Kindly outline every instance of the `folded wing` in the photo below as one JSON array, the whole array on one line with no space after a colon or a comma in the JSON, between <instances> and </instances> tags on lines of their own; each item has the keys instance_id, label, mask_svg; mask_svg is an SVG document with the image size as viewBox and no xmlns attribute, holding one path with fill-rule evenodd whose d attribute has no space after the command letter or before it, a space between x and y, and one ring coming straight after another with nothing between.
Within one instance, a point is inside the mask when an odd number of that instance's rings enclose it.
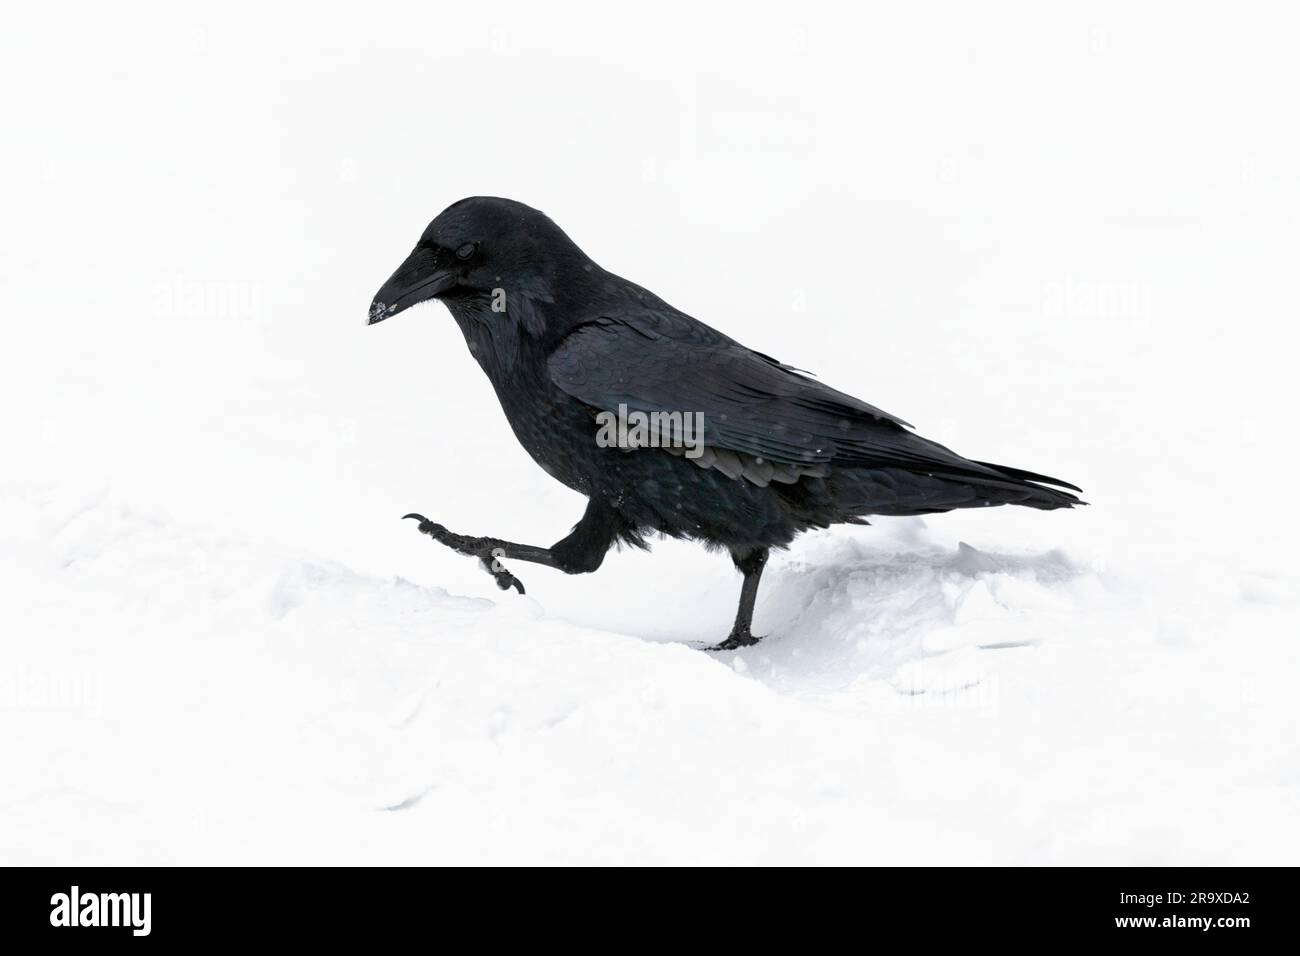
<instances>
[{"instance_id":1,"label":"folded wing","mask_svg":"<svg viewBox=\"0 0 1300 956\"><path fill-rule=\"evenodd\" d=\"M630 411L702 414L704 454L697 462L765 486L770 481L795 481L804 475L822 475L837 467L898 468L934 476L991 483L1020 483L1028 479L1072 487L1064 482L972 461L911 432L900 419L743 346L690 317L667 311L638 310L637 314L608 316L576 328L550 357L549 368L553 381L564 391L597 410L616 413L622 404Z\"/></svg>"}]
</instances>

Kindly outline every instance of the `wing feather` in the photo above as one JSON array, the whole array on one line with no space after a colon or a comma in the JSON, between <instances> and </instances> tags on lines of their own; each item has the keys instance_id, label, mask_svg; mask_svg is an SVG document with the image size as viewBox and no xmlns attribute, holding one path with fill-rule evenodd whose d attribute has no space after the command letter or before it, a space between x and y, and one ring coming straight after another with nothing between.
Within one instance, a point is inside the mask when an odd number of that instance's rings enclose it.
<instances>
[{"instance_id":1,"label":"wing feather","mask_svg":"<svg viewBox=\"0 0 1300 956\"><path fill-rule=\"evenodd\" d=\"M698 321L673 312L645 310L634 316L606 317L573 330L551 355L548 370L557 387L597 410L616 412L624 404L630 411L700 413L704 419L703 443L712 455L695 462L765 485L772 480L789 483L805 473L823 473L831 463L864 467L895 467L963 479L1015 480L1004 472L969 460L908 430L904 421L735 342Z\"/></svg>"}]
</instances>

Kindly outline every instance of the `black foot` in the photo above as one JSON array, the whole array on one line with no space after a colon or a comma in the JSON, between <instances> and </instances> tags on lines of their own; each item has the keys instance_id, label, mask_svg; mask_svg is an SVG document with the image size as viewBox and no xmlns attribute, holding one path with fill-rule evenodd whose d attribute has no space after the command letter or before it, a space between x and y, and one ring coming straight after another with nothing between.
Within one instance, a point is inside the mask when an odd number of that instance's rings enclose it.
<instances>
[{"instance_id":1,"label":"black foot","mask_svg":"<svg viewBox=\"0 0 1300 956\"><path fill-rule=\"evenodd\" d=\"M759 643L764 637L756 636L751 633L748 627L745 628L734 628L729 637L722 642L708 649L713 650L734 650Z\"/></svg>"},{"instance_id":2,"label":"black foot","mask_svg":"<svg viewBox=\"0 0 1300 956\"><path fill-rule=\"evenodd\" d=\"M505 590L513 587L521 594L525 593L524 585L500 563L499 556L501 542L494 538L465 536L451 532L443 526L430 521L422 515L411 513L403 518L418 520L418 530L460 554L478 558L481 565L494 579L500 589Z\"/></svg>"}]
</instances>

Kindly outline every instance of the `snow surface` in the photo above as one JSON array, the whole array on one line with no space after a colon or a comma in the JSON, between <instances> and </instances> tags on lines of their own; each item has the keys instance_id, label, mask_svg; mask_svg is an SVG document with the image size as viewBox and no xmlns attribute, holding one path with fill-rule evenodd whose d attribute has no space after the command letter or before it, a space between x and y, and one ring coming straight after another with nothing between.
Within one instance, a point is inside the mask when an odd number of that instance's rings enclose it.
<instances>
[{"instance_id":1,"label":"snow surface","mask_svg":"<svg viewBox=\"0 0 1300 956\"><path fill-rule=\"evenodd\" d=\"M204 22L159 5L128 28L114 11L82 10L76 32L36 10L0 41L0 61L24 148L4 150L0 277L11 325L0 359L0 419L8 448L0 485L0 863L1296 863L1300 804L1294 417L1300 150L1289 96L1300 78L1284 31L1265 12L1166 19L1124 5L1078 12L827 8L792 26L781 6L736 20L691 6L647 20L592 6L585 22L532 8L418 7L339 15L251 10ZM513 196L550 212L595 258L744 341L917 423L921 432L976 457L1057 474L1083 485L1092 507L1068 513L994 509L812 533L769 564L755 624L767 641L738 653L705 653L690 644L725 636L740 584L726 560L682 541L611 556L594 577L513 564L529 596L503 595L477 567L422 538L398 516L417 509L457 530L546 544L568 532L583 503L526 459L444 309L431 304L367 330L368 300L439 208L474 192Z\"/></svg>"}]
</instances>

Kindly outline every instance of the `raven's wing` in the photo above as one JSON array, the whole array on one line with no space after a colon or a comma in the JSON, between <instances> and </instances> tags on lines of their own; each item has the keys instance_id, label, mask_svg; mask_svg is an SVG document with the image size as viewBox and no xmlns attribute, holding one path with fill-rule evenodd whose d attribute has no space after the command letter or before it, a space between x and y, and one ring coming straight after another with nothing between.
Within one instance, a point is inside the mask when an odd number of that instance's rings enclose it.
<instances>
[{"instance_id":1,"label":"raven's wing","mask_svg":"<svg viewBox=\"0 0 1300 956\"><path fill-rule=\"evenodd\" d=\"M1008 474L968 459L908 431L903 420L827 386L767 356L754 352L698 321L676 312L642 309L633 316L606 317L581 325L549 357L549 373L559 389L599 411L617 413L620 404L635 412L701 413L705 456L696 462L765 485L771 480L791 482L805 474L824 475L829 467L901 468L942 477L1008 480Z\"/></svg>"}]
</instances>

